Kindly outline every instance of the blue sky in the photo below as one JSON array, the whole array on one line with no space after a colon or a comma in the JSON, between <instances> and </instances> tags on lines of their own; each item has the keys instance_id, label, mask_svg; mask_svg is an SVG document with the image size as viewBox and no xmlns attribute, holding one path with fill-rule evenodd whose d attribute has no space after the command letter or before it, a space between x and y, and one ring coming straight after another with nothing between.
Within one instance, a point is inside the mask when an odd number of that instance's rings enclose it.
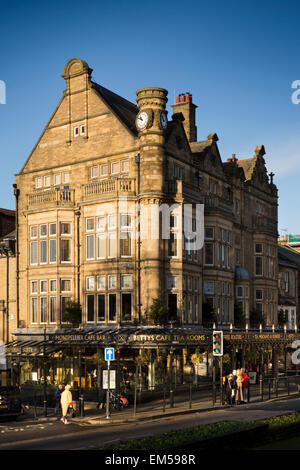
<instances>
[{"instance_id":1,"label":"blue sky","mask_svg":"<svg viewBox=\"0 0 300 470\"><path fill-rule=\"evenodd\" d=\"M146 86L160 86L169 90L168 110L174 101L174 93L190 91L197 106L198 139L203 140L211 131L219 135L219 148L224 161L234 152L238 158L252 157L256 145L265 144L267 169L275 173L274 181L279 188L279 231L286 229L290 233L300 233L300 219L297 208L297 200L300 195L300 106L292 103L292 82L300 79L300 1L260 0L229 0L143 1L100 0L39 2L31 0L10 2L0 0L0 49L1 53L0 80L5 81L7 93L6 104L0 106L0 147L2 166L0 176L0 207L14 208L12 189L14 174L19 171L60 99L64 86L61 76L66 61L72 57L79 57L87 61L94 70L92 79L134 102L136 89Z\"/></svg>"}]
</instances>

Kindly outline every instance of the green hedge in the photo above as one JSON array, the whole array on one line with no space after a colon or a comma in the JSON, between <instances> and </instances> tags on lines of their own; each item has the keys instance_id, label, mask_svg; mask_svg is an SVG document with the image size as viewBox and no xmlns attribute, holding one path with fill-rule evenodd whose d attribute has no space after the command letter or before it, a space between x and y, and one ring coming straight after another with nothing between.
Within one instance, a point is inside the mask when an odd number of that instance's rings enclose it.
<instances>
[{"instance_id":1,"label":"green hedge","mask_svg":"<svg viewBox=\"0 0 300 470\"><path fill-rule=\"evenodd\" d=\"M300 412L295 412L289 414L272 417L267 419L247 422L231 421L226 421L203 425L187 429L169 432L148 438L140 439L135 439L103 447L99 450L163 450L185 445L223 436L226 436L233 433L243 432L249 430L254 429L263 425L268 425L268 429L275 431L293 424L300 423Z\"/></svg>"},{"instance_id":2,"label":"green hedge","mask_svg":"<svg viewBox=\"0 0 300 470\"><path fill-rule=\"evenodd\" d=\"M204 425L188 429L169 432L148 438L140 439L136 439L121 443L102 447L101 450L159 450L166 449L194 442L228 434L239 431L242 431L255 428L258 424L254 422L247 422L226 421L222 422Z\"/></svg>"}]
</instances>

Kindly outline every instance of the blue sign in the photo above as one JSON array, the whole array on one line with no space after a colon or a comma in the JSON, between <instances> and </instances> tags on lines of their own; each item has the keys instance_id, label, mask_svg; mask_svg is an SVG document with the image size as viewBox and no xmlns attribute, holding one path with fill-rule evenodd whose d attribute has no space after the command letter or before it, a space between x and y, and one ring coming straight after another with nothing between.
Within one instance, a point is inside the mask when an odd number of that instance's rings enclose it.
<instances>
[{"instance_id":1,"label":"blue sign","mask_svg":"<svg viewBox=\"0 0 300 470\"><path fill-rule=\"evenodd\" d=\"M115 353L114 348L110 347L112 348L105 348L105 359L106 361L110 361L115 360Z\"/></svg>"}]
</instances>

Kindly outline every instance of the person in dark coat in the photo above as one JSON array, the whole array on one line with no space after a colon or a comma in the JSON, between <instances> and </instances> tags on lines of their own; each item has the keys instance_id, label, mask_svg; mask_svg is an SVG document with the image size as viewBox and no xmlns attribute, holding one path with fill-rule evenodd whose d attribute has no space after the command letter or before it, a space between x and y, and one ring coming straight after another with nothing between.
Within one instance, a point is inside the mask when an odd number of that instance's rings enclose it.
<instances>
[{"instance_id":1,"label":"person in dark coat","mask_svg":"<svg viewBox=\"0 0 300 470\"><path fill-rule=\"evenodd\" d=\"M226 400L229 406L232 406L232 402L233 398L232 393L232 380L233 376L234 375L230 374L226 377L225 384L225 394Z\"/></svg>"},{"instance_id":2,"label":"person in dark coat","mask_svg":"<svg viewBox=\"0 0 300 470\"><path fill-rule=\"evenodd\" d=\"M231 385L232 391L232 403L233 405L236 404L236 394L238 386L237 383L237 374L236 370L233 370L232 377Z\"/></svg>"},{"instance_id":3,"label":"person in dark coat","mask_svg":"<svg viewBox=\"0 0 300 470\"><path fill-rule=\"evenodd\" d=\"M106 405L106 398L107 394L106 390L102 390L102 392L101 401L100 399L96 406L97 409L104 409Z\"/></svg>"},{"instance_id":4,"label":"person in dark coat","mask_svg":"<svg viewBox=\"0 0 300 470\"><path fill-rule=\"evenodd\" d=\"M61 395L63 391L63 386L60 384L59 383L58 387L55 392L55 404L54 415L57 415L59 408L60 410L61 404Z\"/></svg>"}]
</instances>

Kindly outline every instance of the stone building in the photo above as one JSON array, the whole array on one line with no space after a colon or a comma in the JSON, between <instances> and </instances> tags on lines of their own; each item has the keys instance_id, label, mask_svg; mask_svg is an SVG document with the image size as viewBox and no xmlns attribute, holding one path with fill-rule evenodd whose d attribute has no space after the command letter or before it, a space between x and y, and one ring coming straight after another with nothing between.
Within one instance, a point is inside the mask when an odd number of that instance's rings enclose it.
<instances>
[{"instance_id":1,"label":"stone building","mask_svg":"<svg viewBox=\"0 0 300 470\"><path fill-rule=\"evenodd\" d=\"M16 283L20 293L17 297L17 324L13 332L16 343L22 340L35 355L44 340L55 358L60 348L70 348L83 347L90 357L107 344L117 344L119 359L127 358L129 362L144 348L150 349L149 381L153 380L154 355L159 357L159 348L168 348L168 368L173 359L181 374L197 346L209 352L211 337L202 324L212 326L213 321L225 330L234 325L238 311L240 326L251 325L252 314L267 326L277 325L277 189L266 170L263 146L256 146L254 157L240 160L234 155L223 163L217 146L218 136L213 132L203 141L197 141L196 106L190 93L178 94L171 118L166 117L167 90L155 86L137 90L137 104L132 103L93 81L91 77L92 70L85 61L75 58L68 61L64 69L65 88L62 97L34 148L16 178L17 204L17 230ZM153 300L162 297L169 310L169 324L155 327L149 317ZM70 299L82 305L81 327L74 330L63 318ZM199 222L197 207L204 207L204 248L192 244ZM167 219L168 236L161 235ZM189 213L184 212L186 205L191 208Z\"/></svg>"},{"instance_id":2,"label":"stone building","mask_svg":"<svg viewBox=\"0 0 300 470\"><path fill-rule=\"evenodd\" d=\"M282 322L286 323L288 329L293 329L298 326L299 308L300 284L299 269L300 271L300 254L296 251L286 246L278 245L278 286L279 290L278 307L278 311Z\"/></svg>"}]
</instances>

